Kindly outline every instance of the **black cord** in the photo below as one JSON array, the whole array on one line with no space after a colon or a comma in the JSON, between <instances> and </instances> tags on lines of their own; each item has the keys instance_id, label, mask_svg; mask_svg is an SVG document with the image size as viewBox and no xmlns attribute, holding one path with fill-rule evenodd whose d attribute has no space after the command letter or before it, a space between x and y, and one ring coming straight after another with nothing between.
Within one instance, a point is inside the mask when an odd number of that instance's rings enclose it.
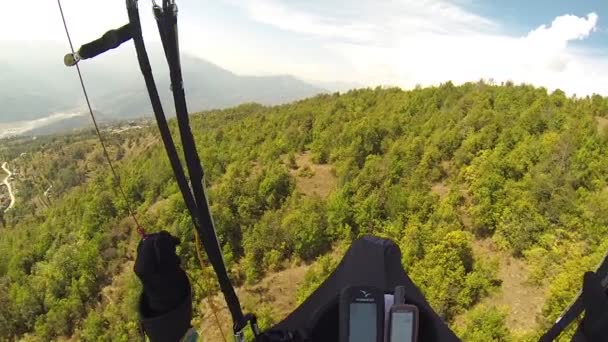
<instances>
[{"instance_id":1,"label":"black cord","mask_svg":"<svg viewBox=\"0 0 608 342\"><path fill-rule=\"evenodd\" d=\"M113 176L117 183L117 186L121 195L127 206L127 210L129 214L133 219L136 225L138 234L143 238L145 237L145 232L143 228L139 223L132 209L132 205L123 189L118 175L113 165L100 130L91 105L83 78L79 65L75 64L82 89L93 124L97 135L103 150L104 154ZM75 54L75 52L61 3L61 0L57 0L63 23L72 54Z\"/></svg>"}]
</instances>

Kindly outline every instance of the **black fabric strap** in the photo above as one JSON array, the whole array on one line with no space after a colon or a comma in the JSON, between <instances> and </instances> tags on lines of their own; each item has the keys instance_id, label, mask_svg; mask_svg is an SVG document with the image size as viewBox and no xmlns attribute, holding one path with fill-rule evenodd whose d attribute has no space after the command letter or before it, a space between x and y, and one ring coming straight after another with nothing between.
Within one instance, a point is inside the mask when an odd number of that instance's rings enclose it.
<instances>
[{"instance_id":1,"label":"black fabric strap","mask_svg":"<svg viewBox=\"0 0 608 342\"><path fill-rule=\"evenodd\" d=\"M179 53L177 23L177 8L172 2L164 1L162 14L156 11L158 26L170 71L171 86L185 159L198 212L192 214L200 220L196 226L201 236L202 243L217 276L220 287L224 295L235 324L235 331L240 331L246 324L239 301L227 273L216 234L204 187L204 175L203 171L190 125L183 83Z\"/></svg>"},{"instance_id":2,"label":"black fabric strap","mask_svg":"<svg viewBox=\"0 0 608 342\"><path fill-rule=\"evenodd\" d=\"M584 307L583 301L581 293L579 294L573 303L546 333L541 337L540 342L549 342L553 341L575 320L581 315L585 308ZM607 255L596 270L596 274L602 278L602 285L605 290L608 288L608 255Z\"/></svg>"},{"instance_id":3,"label":"black fabric strap","mask_svg":"<svg viewBox=\"0 0 608 342\"><path fill-rule=\"evenodd\" d=\"M138 9L137 4L137 0L128 0L128 13L131 24L133 28L133 37L140 67L142 73L146 84L147 89L161 136L164 145L179 187L184 199L187 209L191 212L196 210L196 205L192 195L189 189L188 182L178 156L178 154L169 129L161 102L152 72L149 59L143 39Z\"/></svg>"},{"instance_id":4,"label":"black fabric strap","mask_svg":"<svg viewBox=\"0 0 608 342\"><path fill-rule=\"evenodd\" d=\"M239 300L231 283L223 260L204 188L203 171L190 126L182 79L177 38L177 10L171 2L165 0L164 9L155 6L154 11L157 18L158 26L170 71L170 75L176 113L186 164L190 178L190 187L169 130L156 87L142 36L137 5L137 0L127 0L127 4L130 21L133 26L133 35L141 70L144 76L161 135L181 192L192 217L194 225L201 237L202 243L211 264L217 276L219 284L233 319L235 332L242 330L247 323L242 311Z\"/></svg>"}]
</instances>

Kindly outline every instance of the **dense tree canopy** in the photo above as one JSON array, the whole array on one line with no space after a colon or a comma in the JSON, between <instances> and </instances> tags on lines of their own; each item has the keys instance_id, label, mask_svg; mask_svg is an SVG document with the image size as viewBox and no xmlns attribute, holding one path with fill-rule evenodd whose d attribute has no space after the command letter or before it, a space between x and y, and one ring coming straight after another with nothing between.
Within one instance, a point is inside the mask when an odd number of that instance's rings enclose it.
<instances>
[{"instance_id":1,"label":"dense tree canopy","mask_svg":"<svg viewBox=\"0 0 608 342\"><path fill-rule=\"evenodd\" d=\"M393 239L401 246L405 268L443 319L456 326L461 338L470 341L507 341L513 337L505 323L507 309L476 305L500 287L496 263L473 252L479 239L491 239L498 247L530 265L529 282L548 289L545 304L535 333L554 320L579 288L582 273L597 263L608 246L604 238L608 232L608 132L597 125L608 116L608 100L602 97L568 98L561 92L524 85L495 85L479 82L456 86L450 83L406 92L399 89L361 89L342 94L325 95L273 108L252 104L192 116L192 126L205 170L211 205L225 258L236 284L254 283L287 265L288 261L315 262L297 295L300 301L332 271L337 259L336 246L343 246L362 234L375 234ZM132 340L138 335L134 305L140 288L129 268L137 241L124 202L114 189L118 181L111 178L90 133L10 144L0 152L20 169L18 188L23 205L6 214L7 227L0 230L0 339L28 336L41 341L75 334L83 340ZM191 222L172 177L170 166L153 127L111 136L109 143L121 176L120 182L148 231L167 229L182 239L179 251L194 282L196 302L218 290L209 267L200 268ZM331 166L335 181L328 196L311 195L297 189L300 179L314 176L314 168L296 173L299 157L309 154L314 164ZM41 201L40 195L50 183L54 185L52 198Z\"/></svg>"}]
</instances>

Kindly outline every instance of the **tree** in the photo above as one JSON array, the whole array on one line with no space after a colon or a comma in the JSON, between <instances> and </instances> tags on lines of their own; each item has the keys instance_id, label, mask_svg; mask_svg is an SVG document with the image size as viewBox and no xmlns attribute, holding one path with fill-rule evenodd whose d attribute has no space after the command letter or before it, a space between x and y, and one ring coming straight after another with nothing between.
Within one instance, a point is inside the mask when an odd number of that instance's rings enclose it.
<instances>
[{"instance_id":1,"label":"tree","mask_svg":"<svg viewBox=\"0 0 608 342\"><path fill-rule=\"evenodd\" d=\"M273 165L266 170L262 180L259 185L258 193L270 209L275 209L279 208L286 198L290 195L294 188L294 183L288 172L280 165Z\"/></svg>"},{"instance_id":2,"label":"tree","mask_svg":"<svg viewBox=\"0 0 608 342\"><path fill-rule=\"evenodd\" d=\"M463 341L478 342L507 342L513 340L506 323L507 313L507 308L498 308L481 305L470 311L465 317L464 327L457 330L459 336Z\"/></svg>"},{"instance_id":3,"label":"tree","mask_svg":"<svg viewBox=\"0 0 608 342\"><path fill-rule=\"evenodd\" d=\"M545 218L538 213L532 203L525 199L515 200L513 204L504 208L498 219L497 228L497 234L507 240L515 255L521 256L523 252L535 243L541 233L547 229L547 223Z\"/></svg>"},{"instance_id":4,"label":"tree","mask_svg":"<svg viewBox=\"0 0 608 342\"><path fill-rule=\"evenodd\" d=\"M297 256L305 260L309 261L328 250L332 241L333 233L329 230L326 214L325 204L320 198L304 198L301 202L297 202L294 209L284 217L281 223L285 231L290 231L294 242L294 250Z\"/></svg>"},{"instance_id":5,"label":"tree","mask_svg":"<svg viewBox=\"0 0 608 342\"><path fill-rule=\"evenodd\" d=\"M445 319L449 321L458 313L474 304L480 297L480 291L487 291L491 280L495 277L489 269L475 267L471 246L471 235L463 231L453 231L446 234L440 242L429 248L423 259L411 268L410 276L422 291L434 309Z\"/></svg>"}]
</instances>

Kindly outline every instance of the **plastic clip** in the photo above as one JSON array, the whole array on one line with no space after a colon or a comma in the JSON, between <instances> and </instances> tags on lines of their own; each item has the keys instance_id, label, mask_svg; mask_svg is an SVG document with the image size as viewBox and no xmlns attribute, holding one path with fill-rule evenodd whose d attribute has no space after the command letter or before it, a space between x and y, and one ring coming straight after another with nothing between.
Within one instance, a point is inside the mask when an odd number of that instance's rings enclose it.
<instances>
[{"instance_id":1,"label":"plastic clip","mask_svg":"<svg viewBox=\"0 0 608 342\"><path fill-rule=\"evenodd\" d=\"M251 314L246 314L243 321L242 325L235 325L235 332L234 334L235 342L245 342L245 338L244 331L248 323L252 330L255 338L260 337L260 331L257 323L257 319L255 315Z\"/></svg>"}]
</instances>

